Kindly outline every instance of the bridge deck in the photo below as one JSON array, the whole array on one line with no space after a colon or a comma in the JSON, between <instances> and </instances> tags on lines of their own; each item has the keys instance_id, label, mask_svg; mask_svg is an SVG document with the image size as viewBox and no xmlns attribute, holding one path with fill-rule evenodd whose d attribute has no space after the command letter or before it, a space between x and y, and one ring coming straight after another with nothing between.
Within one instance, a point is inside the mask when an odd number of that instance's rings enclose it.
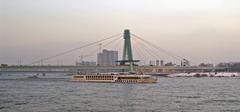
<instances>
[{"instance_id":1,"label":"bridge deck","mask_svg":"<svg viewBox=\"0 0 240 112\"><path fill-rule=\"evenodd\" d=\"M0 71L1 73L20 72L40 73L69 73L86 72L119 72L128 71L130 67L126 66L70 66L64 65L66 66L14 66L0 67ZM139 70L146 72L183 72L206 71L224 71L227 69L223 67L177 67L155 66L137 66L136 69Z\"/></svg>"}]
</instances>

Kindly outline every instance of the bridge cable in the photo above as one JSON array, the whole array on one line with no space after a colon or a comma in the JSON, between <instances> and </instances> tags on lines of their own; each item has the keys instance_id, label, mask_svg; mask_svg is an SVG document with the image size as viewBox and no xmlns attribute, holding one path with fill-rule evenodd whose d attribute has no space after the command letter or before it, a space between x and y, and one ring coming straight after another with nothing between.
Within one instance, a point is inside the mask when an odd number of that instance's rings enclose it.
<instances>
[{"instance_id":1,"label":"bridge cable","mask_svg":"<svg viewBox=\"0 0 240 112\"><path fill-rule=\"evenodd\" d=\"M41 59L40 59L36 61L32 62L32 64L34 64L44 61L48 60L61 56L72 52L86 47L93 45L97 43L111 39L116 37L117 36L122 35L120 34L116 34L114 35L113 35L107 38L96 41L82 46L75 48L62 52L55 55L51 56Z\"/></svg>"},{"instance_id":2,"label":"bridge cable","mask_svg":"<svg viewBox=\"0 0 240 112\"><path fill-rule=\"evenodd\" d=\"M153 44L150 42L134 34L130 34L133 36L137 38L151 46L160 51L163 52L168 55L174 58L175 59L176 59L181 61L182 59L186 59L185 58L175 55L174 54L169 52L166 50L154 44ZM179 58L180 58L180 59L179 60Z\"/></svg>"},{"instance_id":3,"label":"bridge cable","mask_svg":"<svg viewBox=\"0 0 240 112\"><path fill-rule=\"evenodd\" d=\"M123 41L121 40L117 42L114 47L115 49L121 47L121 49L122 49L124 47L120 46L120 44L123 45ZM119 50L121 51L123 50L121 50Z\"/></svg>"},{"instance_id":4,"label":"bridge cable","mask_svg":"<svg viewBox=\"0 0 240 112\"><path fill-rule=\"evenodd\" d=\"M102 46L103 48L106 47L111 44L117 41L118 39L119 41L122 37L122 34L121 36L115 39L110 41ZM98 50L95 50L92 52L86 55L87 56L91 57L92 55L93 57L93 53L94 54L100 49L96 49Z\"/></svg>"},{"instance_id":5,"label":"bridge cable","mask_svg":"<svg viewBox=\"0 0 240 112\"><path fill-rule=\"evenodd\" d=\"M153 58L157 59L160 58L161 56L158 55L159 55L154 52L143 43L137 40L136 38L132 38L142 46L143 50L145 50L147 52L147 54L149 54L149 56L153 57ZM146 54L146 53L145 53Z\"/></svg>"},{"instance_id":6,"label":"bridge cable","mask_svg":"<svg viewBox=\"0 0 240 112\"><path fill-rule=\"evenodd\" d=\"M143 54L147 54L143 52L139 47L139 46L136 45L136 47L133 43L134 52L135 50L136 52L140 59L141 57L145 63L145 59L146 61L147 59L146 55ZM136 41L134 38L133 41ZM135 55L134 54L134 56L135 56Z\"/></svg>"}]
</instances>

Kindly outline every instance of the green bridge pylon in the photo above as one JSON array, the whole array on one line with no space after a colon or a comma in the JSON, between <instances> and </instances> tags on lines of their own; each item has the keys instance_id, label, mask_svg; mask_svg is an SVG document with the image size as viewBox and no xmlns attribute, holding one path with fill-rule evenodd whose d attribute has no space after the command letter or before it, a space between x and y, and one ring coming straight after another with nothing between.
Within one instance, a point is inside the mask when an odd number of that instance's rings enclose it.
<instances>
[{"instance_id":1,"label":"green bridge pylon","mask_svg":"<svg viewBox=\"0 0 240 112\"><path fill-rule=\"evenodd\" d=\"M129 62L130 70L130 72L134 72L134 62L136 62L139 60L133 60L133 55L131 43L131 39L130 30L126 29L124 31L124 37L123 35L124 39L124 43L123 52L122 60L122 64L125 64L125 62Z\"/></svg>"},{"instance_id":2,"label":"green bridge pylon","mask_svg":"<svg viewBox=\"0 0 240 112\"><path fill-rule=\"evenodd\" d=\"M134 62L139 62L139 60L133 60L133 55L131 43L131 35L129 30L127 29L124 30L124 34L123 36L124 40L123 53L122 60L119 60L116 62L120 62L120 65L125 65L125 63L129 63L129 71L132 73L134 73L135 69L134 71Z\"/></svg>"},{"instance_id":3,"label":"green bridge pylon","mask_svg":"<svg viewBox=\"0 0 240 112\"><path fill-rule=\"evenodd\" d=\"M124 39L124 43L123 54L123 58L122 56L123 60L126 60L127 57L129 61L133 60L133 56L131 44L131 40L130 31L128 30L124 30L124 37L123 35Z\"/></svg>"}]
</instances>

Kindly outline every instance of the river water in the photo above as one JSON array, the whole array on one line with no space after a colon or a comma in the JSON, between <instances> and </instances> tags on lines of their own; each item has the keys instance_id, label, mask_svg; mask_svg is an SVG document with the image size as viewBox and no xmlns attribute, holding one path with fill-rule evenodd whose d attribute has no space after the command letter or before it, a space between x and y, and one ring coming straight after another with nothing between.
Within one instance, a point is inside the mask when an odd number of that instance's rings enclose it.
<instances>
[{"instance_id":1,"label":"river water","mask_svg":"<svg viewBox=\"0 0 240 112\"><path fill-rule=\"evenodd\" d=\"M240 78L214 78L210 77L206 78L158 78L158 83L154 84L124 84L112 83L114 84L106 83L78 83L69 81L68 76L62 77L52 77L35 79L17 78L3 78L0 77L0 112L177 112L240 112Z\"/></svg>"}]
</instances>

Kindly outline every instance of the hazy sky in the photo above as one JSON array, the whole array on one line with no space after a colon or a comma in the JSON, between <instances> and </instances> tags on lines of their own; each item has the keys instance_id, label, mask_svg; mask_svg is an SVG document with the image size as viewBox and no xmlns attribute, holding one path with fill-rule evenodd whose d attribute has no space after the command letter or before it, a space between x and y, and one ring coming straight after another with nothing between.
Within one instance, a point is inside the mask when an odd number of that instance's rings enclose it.
<instances>
[{"instance_id":1,"label":"hazy sky","mask_svg":"<svg viewBox=\"0 0 240 112\"><path fill-rule=\"evenodd\" d=\"M102 39L118 33L122 33L125 28L129 29L134 33L151 42L173 53L188 59L194 64L205 62L213 63L235 61L240 61L240 0L0 0L0 63L16 64L21 57L22 63L27 64L39 59L53 55L66 50L80 46L86 43ZM85 50L80 50L45 63L59 63L59 59L62 63L73 64L80 55L85 55L91 48ZM85 60L95 60L96 57L90 57ZM170 61L171 59L163 56L163 59ZM98 49L98 46L93 46L92 49ZM141 56L134 55L139 59ZM151 57L146 55L146 57Z\"/></svg>"}]
</instances>

